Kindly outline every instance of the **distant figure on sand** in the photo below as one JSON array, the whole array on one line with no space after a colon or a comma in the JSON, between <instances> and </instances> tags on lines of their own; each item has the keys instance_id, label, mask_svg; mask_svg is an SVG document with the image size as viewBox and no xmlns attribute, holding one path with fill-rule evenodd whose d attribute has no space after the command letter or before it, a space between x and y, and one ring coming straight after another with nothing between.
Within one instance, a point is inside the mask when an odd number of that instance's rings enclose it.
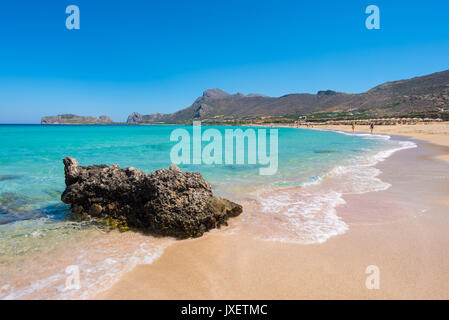
<instances>
[{"instance_id":1,"label":"distant figure on sand","mask_svg":"<svg viewBox=\"0 0 449 320\"><path fill-rule=\"evenodd\" d=\"M354 134L355 130L355 125L356 124L352 123L352 131Z\"/></svg>"},{"instance_id":2,"label":"distant figure on sand","mask_svg":"<svg viewBox=\"0 0 449 320\"><path fill-rule=\"evenodd\" d=\"M370 127L371 134L373 134L374 126L373 122L372 124L371 122Z\"/></svg>"}]
</instances>

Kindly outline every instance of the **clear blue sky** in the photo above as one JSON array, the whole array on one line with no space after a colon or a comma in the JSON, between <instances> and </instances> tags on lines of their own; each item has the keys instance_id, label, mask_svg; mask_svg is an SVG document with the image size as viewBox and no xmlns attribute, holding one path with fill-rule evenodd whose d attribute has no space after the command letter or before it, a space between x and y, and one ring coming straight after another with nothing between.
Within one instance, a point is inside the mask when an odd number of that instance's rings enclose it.
<instances>
[{"instance_id":1,"label":"clear blue sky","mask_svg":"<svg viewBox=\"0 0 449 320\"><path fill-rule=\"evenodd\" d=\"M276 96L292 93L311 92L326 89L356 93L365 91L380 83L449 69L449 0L414 1L410 0L335 1L265 0L149 1L128 0L124 1L73 0L69 1L17 0L1 2L0 10L0 123L39 123L41 116L68 113L98 116L104 113L116 121L124 121L131 112L136 111L145 114L156 112L172 112L188 106L206 89L217 87L229 92L260 93ZM380 7L381 14L381 30L366 30L365 25L365 8L372 3ZM71 4L79 5L81 13L81 30L67 30L65 7Z\"/></svg>"}]
</instances>

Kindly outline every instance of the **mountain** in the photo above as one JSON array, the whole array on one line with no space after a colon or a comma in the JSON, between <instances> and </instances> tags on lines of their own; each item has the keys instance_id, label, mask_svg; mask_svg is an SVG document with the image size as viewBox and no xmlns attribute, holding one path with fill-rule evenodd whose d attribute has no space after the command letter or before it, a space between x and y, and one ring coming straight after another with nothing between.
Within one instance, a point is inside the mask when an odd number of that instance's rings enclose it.
<instances>
[{"instance_id":1,"label":"mountain","mask_svg":"<svg viewBox=\"0 0 449 320\"><path fill-rule=\"evenodd\" d=\"M356 117L360 118L375 117L428 116L439 117L443 111L449 109L449 70L420 77L404 80L389 82L377 86L366 92L359 94L351 94L328 90L320 91L316 94L290 94L280 97L272 97L256 94L245 95L240 93L231 94L219 89L208 89L191 106L171 114L140 115L135 113L128 118L128 123L150 123L154 122L177 123L186 123L194 119L217 122L240 120L272 118L296 118L300 116L306 116L310 119L315 118Z\"/></svg>"},{"instance_id":2,"label":"mountain","mask_svg":"<svg viewBox=\"0 0 449 320\"><path fill-rule=\"evenodd\" d=\"M103 115L98 118L87 116L79 116L71 114L61 114L63 115L51 116L46 116L41 119L41 124L110 124L114 122L107 116Z\"/></svg>"}]
</instances>

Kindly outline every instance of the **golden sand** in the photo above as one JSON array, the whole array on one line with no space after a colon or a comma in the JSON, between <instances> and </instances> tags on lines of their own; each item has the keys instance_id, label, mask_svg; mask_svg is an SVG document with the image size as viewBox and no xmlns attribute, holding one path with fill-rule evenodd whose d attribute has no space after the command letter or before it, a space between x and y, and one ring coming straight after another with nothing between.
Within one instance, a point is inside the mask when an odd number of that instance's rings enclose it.
<instances>
[{"instance_id":1,"label":"golden sand","mask_svg":"<svg viewBox=\"0 0 449 320\"><path fill-rule=\"evenodd\" d=\"M420 299L449 299L449 168L448 164L433 157L448 159L449 148L436 147L420 142L420 148L402 151L376 166L382 170L381 179L392 184L389 190L365 194L344 195L346 204L337 207L337 213L350 227L345 234L333 237L324 243L308 245L257 240L237 231L232 233L216 230L199 239L179 241L167 248L159 259L150 265L141 265L123 276L111 289L98 295L96 299ZM376 127L375 133L401 134L445 146L449 145L449 126L445 124L408 126ZM380 270L379 289L368 289L366 283L368 275L366 271L371 264ZM350 131L348 127L334 126L327 129ZM231 228L240 224L241 218L231 220ZM357 131L365 131L369 129L357 127Z\"/></svg>"}]
</instances>

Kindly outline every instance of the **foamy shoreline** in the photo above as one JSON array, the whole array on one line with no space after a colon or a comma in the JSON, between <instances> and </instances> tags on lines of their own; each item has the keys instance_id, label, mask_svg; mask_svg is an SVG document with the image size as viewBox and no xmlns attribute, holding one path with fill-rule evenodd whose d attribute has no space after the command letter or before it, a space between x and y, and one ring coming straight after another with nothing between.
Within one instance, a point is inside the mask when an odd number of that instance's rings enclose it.
<instances>
[{"instance_id":1,"label":"foamy shoreline","mask_svg":"<svg viewBox=\"0 0 449 320\"><path fill-rule=\"evenodd\" d=\"M333 236L337 236L345 233L350 228L337 214L337 207L345 204L344 196L348 194L361 194L386 190L392 186L377 177L382 173L375 166L399 151L417 147L416 143L409 141L392 141L392 145L388 148L369 154L363 154L358 156L345 165L338 165L317 180L303 184L299 187L280 188L258 196L256 200L260 205L248 210L242 220L258 221L272 231L266 235L260 228L249 234L253 234L256 239L301 244L323 243ZM365 139L375 139L390 140L390 136L378 135L354 134ZM250 230L255 229L250 223L241 227ZM338 134L353 135L339 131Z\"/></svg>"},{"instance_id":2,"label":"foamy shoreline","mask_svg":"<svg viewBox=\"0 0 449 320\"><path fill-rule=\"evenodd\" d=\"M63 299L120 298L193 298L203 298L207 299L220 298L308 298L307 292L295 291L282 278L279 283L266 283L256 284L258 277L279 277L279 272L287 268L290 274L298 276L299 270L290 270L289 268L311 268L310 262L303 265L304 261L313 258L313 267L319 269L327 266L327 261L308 248L313 247L319 253L348 238L353 240L345 244L352 246L362 240L351 238L360 231L362 225L371 224L373 219L382 225L391 223L390 218L379 212L368 214L369 220L358 221L365 216L357 214L359 210L377 206L384 209L408 212L409 208L404 209L396 203L403 200L393 199L393 204L378 195L395 186L394 180L389 182L390 173L377 168L380 165L388 168L398 167L398 162L384 161L403 153L397 151L415 148L415 143L407 140L400 146L379 152L371 156L365 163L350 167L335 168L330 175L345 175L358 176L352 170L358 170L366 175L361 177L363 181L370 181L368 190L347 190L321 194L322 199L315 203L311 199L298 203L297 198L305 196L294 193L302 188L291 188L294 192L285 188L280 188L270 195L274 197L287 193L290 203L283 198L281 202L287 203L287 210L293 208L293 213L298 211L295 206L302 209L308 204L315 204L308 209L323 212L322 225L317 225L315 220L308 226L306 213L299 221L296 214L275 217L275 221L265 221L269 224L276 223L281 226L278 235L260 237L260 230L252 229L245 216L239 218L224 230L215 230L203 238L184 241L174 241L170 239L163 243L156 243L152 246L144 245L152 240L140 235L110 235L108 240L104 236L101 244L93 251L80 252L79 255L95 255L95 250L111 249L118 240L121 244L120 249L114 253L94 270L88 265L82 267L89 272L89 286L80 292L65 292L59 283L59 296L48 296L34 295L32 291L16 292L5 298L58 298ZM192 273L193 282L187 286L160 282L169 275L177 279L185 270ZM50 284L58 282L63 283L66 276L63 267L71 257L61 263L60 276L47 278ZM246 204L252 214L260 212L260 204L269 211L277 210L262 202L257 206L250 202ZM241 279L223 268L221 264L227 264L235 258L237 262L231 262L231 269L238 273L245 272L247 279ZM260 267L255 274L241 268L250 268L260 263L275 264L266 270ZM295 283L299 286L311 286L307 289L314 293L317 284L307 278L303 278L304 283ZM259 287L260 296L251 296L255 293L240 286L237 280L249 286ZM195 287L196 281L200 284L205 280L201 277L216 279L205 286ZM316 291L311 297L324 299L328 293ZM309 184L316 191L324 188L319 181ZM292 251L298 251L302 253L290 262L289 257ZM127 281L127 286L138 286L128 294L123 286ZM187 254L195 256L198 249L202 256L198 257L198 263L194 261ZM131 256L121 257L118 251L134 252ZM331 297L338 297L346 291L336 290ZM160 291L148 292L149 285L158 287ZM169 269L167 274L158 269L160 264ZM261 257L253 251L265 252L269 257ZM156 267L158 277L148 275ZM293 230L282 228L286 225L296 226ZM356 261L361 258L356 255L348 259ZM270 296L270 286L274 289L275 295ZM393 216L399 216L403 218L401 213L394 212ZM45 284L40 281L36 284L45 288ZM167 265L168 261L174 262L177 266ZM232 286L222 282L225 277ZM307 274L313 279L319 275ZM342 249L338 246L332 249L338 251ZM414 164L419 166L423 159ZM178 282L187 281L181 277ZM378 136L387 140L388 136ZM134 280L129 284L129 276ZM247 296L237 296L246 292ZM278 259L275 263L269 258ZM309 193L316 196L312 189ZM214 252L221 249L224 253ZM135 247L137 242L143 245ZM304 238L297 238L300 233ZM339 132L343 134L353 134L346 132ZM442 152L437 152L439 158ZM358 181L353 181L356 187ZM377 230L380 234L385 231ZM280 261L286 265L279 265ZM238 251L241 247L243 252Z\"/></svg>"},{"instance_id":3,"label":"foamy shoreline","mask_svg":"<svg viewBox=\"0 0 449 320\"><path fill-rule=\"evenodd\" d=\"M374 134L384 134L402 136L408 139L412 139L419 140L442 146L449 147L449 122L422 124L410 125L389 125L375 126L374 130ZM339 125L318 125L313 128L300 128L305 129L321 129L335 131L343 131L347 133L351 133L351 126ZM357 133L369 133L370 130L369 126L356 126L355 131ZM444 153L437 158L447 161L449 161L449 155Z\"/></svg>"},{"instance_id":4,"label":"foamy shoreline","mask_svg":"<svg viewBox=\"0 0 449 320\"><path fill-rule=\"evenodd\" d=\"M449 224L448 218L442 214L443 205L429 200L429 208L419 210L439 221L431 223L412 206L405 205L400 194L407 193L395 177L397 170L407 166L420 166L419 170L426 171L429 165L418 156L424 148L389 154L387 161L377 163L375 167L381 166L384 171L377 173L392 186L391 190L343 196L345 203L337 207L337 213L350 227L346 233L329 239L325 243L308 245L274 241L261 241L247 235L236 232L228 234L213 232L202 238L178 242L166 249L163 255L151 265L137 267L121 279L114 287L95 298L129 299L184 299L218 299L241 298L245 299L322 298L447 298L448 281L442 281L444 267L449 263L449 257L440 245L442 241L449 245L447 237L443 240L444 230ZM364 288L364 267L378 260L383 266L385 277L395 283L397 279L404 281L417 272L423 272L410 265L402 265L409 259L423 259L423 251L410 250L409 245L424 236L437 238L430 242L428 250L433 253L426 264L434 273L429 278L429 287L424 291L425 282L413 290L402 290L395 284L386 291L371 291ZM396 279L389 274L395 269L408 271ZM420 182L410 178L404 188L418 187ZM436 182L427 186L432 189L439 189ZM442 204L447 198L442 191L440 197ZM429 226L420 233L414 229ZM384 243L386 238L393 241L389 244ZM443 262L436 263L432 263L436 258ZM442 156L440 152L431 151L436 155ZM366 216L358 213L367 210ZM444 170L445 164L437 163ZM399 235L395 232L399 229L403 230ZM397 247L402 250L390 250ZM402 262L397 264L398 257ZM437 164L431 163L432 168ZM241 223L237 221L230 224Z\"/></svg>"}]
</instances>

